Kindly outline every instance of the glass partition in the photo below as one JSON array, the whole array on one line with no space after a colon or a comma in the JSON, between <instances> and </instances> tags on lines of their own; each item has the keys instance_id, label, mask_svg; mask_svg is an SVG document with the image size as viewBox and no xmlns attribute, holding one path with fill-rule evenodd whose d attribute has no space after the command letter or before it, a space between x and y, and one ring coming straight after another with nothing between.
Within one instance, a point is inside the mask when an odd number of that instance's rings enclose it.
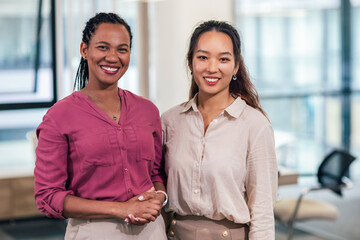
<instances>
[{"instance_id":1,"label":"glass partition","mask_svg":"<svg viewBox=\"0 0 360 240\"><path fill-rule=\"evenodd\" d=\"M56 93L54 89L55 84L54 64L53 60L54 56L53 48L56 40L52 39L54 31L53 22L51 16L51 1L47 0L42 1L34 0L21 0L19 1L2 1L0 11L0 27L2 36L0 39L0 109L22 108L35 107L46 107L52 105L56 99Z\"/></svg>"},{"instance_id":2,"label":"glass partition","mask_svg":"<svg viewBox=\"0 0 360 240\"><path fill-rule=\"evenodd\" d=\"M341 16L350 16L342 6L341 0L324 0L320 1L300 0L289 1L285 0L235 0L236 15L236 24L240 32L242 40L242 51L250 74L260 95L262 104L274 127L277 152L279 164L295 168L302 174L315 174L318 166L327 152L334 148L347 148L355 154L359 154L360 147L358 137L358 97L350 95L358 93L360 82L359 58L360 54L359 45L359 12L360 0L351 0L351 34L343 30ZM344 64L344 51L350 51L352 55L351 72ZM349 39L350 34L352 44L346 50L342 45L342 39ZM352 89L349 94L348 78L344 76L349 76Z\"/></svg>"}]
</instances>

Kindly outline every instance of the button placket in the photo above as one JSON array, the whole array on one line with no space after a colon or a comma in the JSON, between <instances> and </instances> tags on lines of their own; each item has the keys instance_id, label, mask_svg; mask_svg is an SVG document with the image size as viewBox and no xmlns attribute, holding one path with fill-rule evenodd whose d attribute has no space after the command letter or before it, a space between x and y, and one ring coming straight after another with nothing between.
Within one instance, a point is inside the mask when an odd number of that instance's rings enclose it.
<instances>
[{"instance_id":1,"label":"button placket","mask_svg":"<svg viewBox=\"0 0 360 240\"><path fill-rule=\"evenodd\" d=\"M117 129L118 136L119 140L118 143L121 143L120 148L121 164L124 177L124 182L126 191L129 198L132 197L133 194L131 186L130 174L129 173L130 171L128 167L127 166L127 160L126 162L127 156L127 149L125 145L122 144L126 142L125 139L125 134L121 126L118 126Z\"/></svg>"}]
</instances>

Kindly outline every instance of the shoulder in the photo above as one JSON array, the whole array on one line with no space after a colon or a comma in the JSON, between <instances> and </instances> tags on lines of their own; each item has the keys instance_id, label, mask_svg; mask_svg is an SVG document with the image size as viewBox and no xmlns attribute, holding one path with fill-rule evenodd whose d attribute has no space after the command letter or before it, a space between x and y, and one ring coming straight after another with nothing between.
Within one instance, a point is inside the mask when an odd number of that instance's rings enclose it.
<instances>
[{"instance_id":1,"label":"shoulder","mask_svg":"<svg viewBox=\"0 0 360 240\"><path fill-rule=\"evenodd\" d=\"M242 115L241 114L241 118L249 128L250 130L255 131L262 131L263 129L270 128L272 129L271 123L267 117L257 109L254 108L248 105L247 104Z\"/></svg>"},{"instance_id":2,"label":"shoulder","mask_svg":"<svg viewBox=\"0 0 360 240\"><path fill-rule=\"evenodd\" d=\"M67 113L72 111L71 110L77 105L76 102L77 94L76 92L58 101L47 111L46 115L53 115L54 117L58 116L62 116Z\"/></svg>"},{"instance_id":3,"label":"shoulder","mask_svg":"<svg viewBox=\"0 0 360 240\"><path fill-rule=\"evenodd\" d=\"M141 113L142 118L146 117L148 120L148 118L153 119L159 119L159 111L155 104L151 101L145 98L131 92L127 90L122 90L121 88L122 100L125 102L121 104L126 104L127 107L130 112L137 115Z\"/></svg>"},{"instance_id":4,"label":"shoulder","mask_svg":"<svg viewBox=\"0 0 360 240\"><path fill-rule=\"evenodd\" d=\"M121 89L123 95L125 99L125 101L129 101L128 102L139 106L143 106L145 108L157 109L157 108L153 102L143 97L131 92L130 91Z\"/></svg>"},{"instance_id":5,"label":"shoulder","mask_svg":"<svg viewBox=\"0 0 360 240\"><path fill-rule=\"evenodd\" d=\"M163 123L167 123L177 121L179 121L179 117L180 118L182 113L185 113L184 110L185 112L188 102L184 102L169 109L163 113L162 112L161 119Z\"/></svg>"}]
</instances>

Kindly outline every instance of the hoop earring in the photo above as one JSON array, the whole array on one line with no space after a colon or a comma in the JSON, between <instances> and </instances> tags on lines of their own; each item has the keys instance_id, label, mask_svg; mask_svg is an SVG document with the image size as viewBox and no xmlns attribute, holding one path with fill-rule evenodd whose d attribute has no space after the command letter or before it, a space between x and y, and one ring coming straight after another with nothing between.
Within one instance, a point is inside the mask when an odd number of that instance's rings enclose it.
<instances>
[{"instance_id":1,"label":"hoop earring","mask_svg":"<svg viewBox=\"0 0 360 240\"><path fill-rule=\"evenodd\" d=\"M233 75L232 78L233 81L236 81L237 79L236 75Z\"/></svg>"}]
</instances>

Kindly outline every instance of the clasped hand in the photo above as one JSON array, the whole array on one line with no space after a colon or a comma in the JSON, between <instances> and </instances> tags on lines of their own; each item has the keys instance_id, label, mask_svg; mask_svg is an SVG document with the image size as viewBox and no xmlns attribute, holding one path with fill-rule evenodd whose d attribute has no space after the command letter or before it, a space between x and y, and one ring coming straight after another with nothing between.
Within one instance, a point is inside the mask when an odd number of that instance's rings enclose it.
<instances>
[{"instance_id":1,"label":"clasped hand","mask_svg":"<svg viewBox=\"0 0 360 240\"><path fill-rule=\"evenodd\" d=\"M128 200L127 202L129 205L128 209L129 215L125 218L125 222L129 224L142 225L150 222L151 221L155 221L158 216L159 216L161 212L162 204L164 202L164 198L163 194L156 194L154 187L143 193Z\"/></svg>"}]
</instances>

